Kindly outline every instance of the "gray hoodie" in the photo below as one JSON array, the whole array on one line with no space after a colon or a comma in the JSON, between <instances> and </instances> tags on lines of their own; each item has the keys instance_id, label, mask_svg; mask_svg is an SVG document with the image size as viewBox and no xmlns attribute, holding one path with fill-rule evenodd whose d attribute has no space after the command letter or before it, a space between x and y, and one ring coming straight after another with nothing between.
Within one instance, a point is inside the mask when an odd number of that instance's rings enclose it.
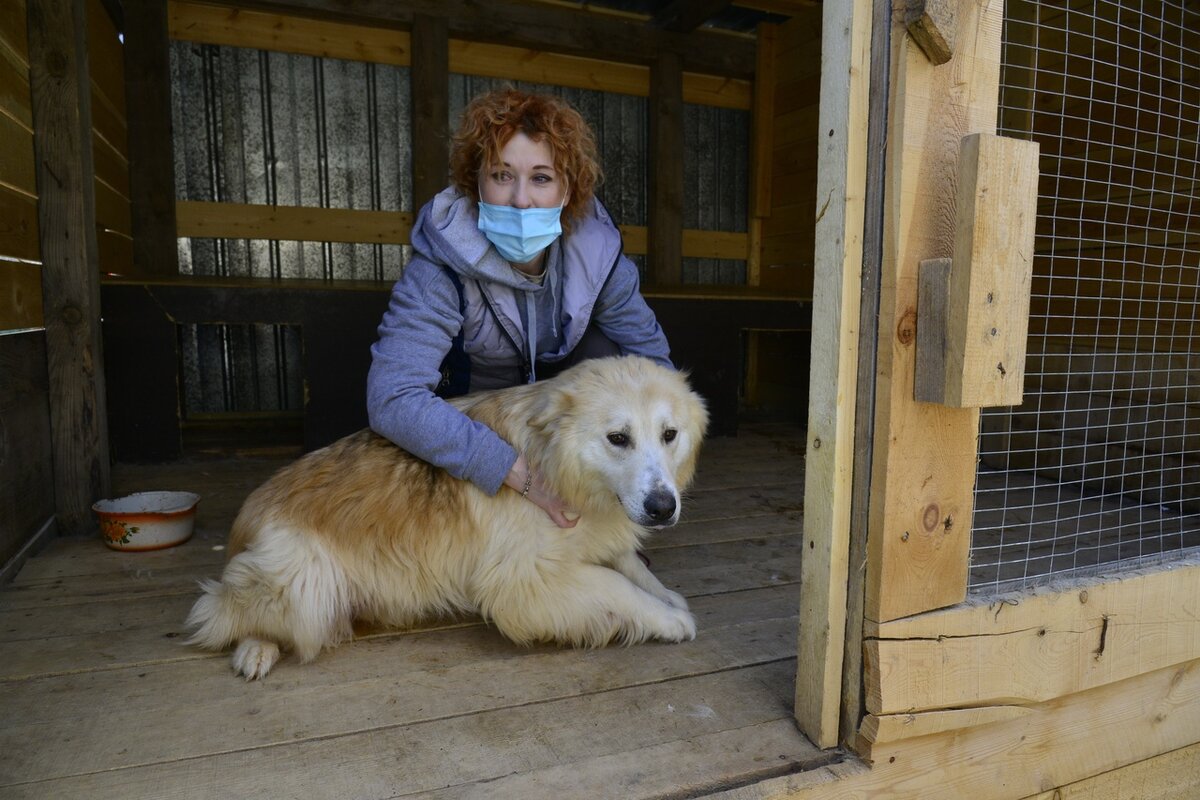
<instances>
[{"instance_id":1,"label":"gray hoodie","mask_svg":"<svg viewBox=\"0 0 1200 800\"><path fill-rule=\"evenodd\" d=\"M442 378L441 366L456 336L463 333L463 348L470 359L470 390L500 388L536 378L536 362L554 363L568 356L592 322L626 354L643 355L671 367L666 337L639 292L637 267L623 255L619 232L599 201L548 249L544 282L537 284L514 270L477 228L477 204L450 187L439 194L420 211L412 233L414 256L394 288L373 349L366 393L370 428L414 455L494 495L517 458L517 452L489 428L471 420L434 393ZM459 294L446 268L459 275L467 309L460 311Z\"/></svg>"}]
</instances>

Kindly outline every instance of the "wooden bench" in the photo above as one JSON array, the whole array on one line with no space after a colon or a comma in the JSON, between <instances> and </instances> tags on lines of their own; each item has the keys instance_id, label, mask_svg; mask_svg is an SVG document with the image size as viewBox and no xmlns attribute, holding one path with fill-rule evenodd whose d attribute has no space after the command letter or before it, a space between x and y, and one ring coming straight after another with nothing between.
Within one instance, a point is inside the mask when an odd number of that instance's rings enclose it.
<instances>
[{"instance_id":1,"label":"wooden bench","mask_svg":"<svg viewBox=\"0 0 1200 800\"><path fill-rule=\"evenodd\" d=\"M124 461L162 461L178 458L182 452L182 413L178 324L288 324L298 326L302 341L305 393L302 442L306 450L318 448L366 425L365 383L377 327L388 303L390 284L376 283L190 278L172 279L107 279L100 285L110 437L114 458ZM738 397L742 376L744 329L808 330L812 306L804 300L772 297L747 290L714 294L712 288L683 288L644 292L670 340L674 362L690 371L693 387L707 399L712 419L711 435L734 435L737 429Z\"/></svg>"}]
</instances>

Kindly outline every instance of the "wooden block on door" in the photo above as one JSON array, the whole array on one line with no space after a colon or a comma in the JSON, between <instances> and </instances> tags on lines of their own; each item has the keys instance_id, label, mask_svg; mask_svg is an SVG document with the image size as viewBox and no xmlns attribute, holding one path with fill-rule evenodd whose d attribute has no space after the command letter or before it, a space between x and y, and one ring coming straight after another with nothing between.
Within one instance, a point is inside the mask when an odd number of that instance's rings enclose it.
<instances>
[{"instance_id":1,"label":"wooden block on door","mask_svg":"<svg viewBox=\"0 0 1200 800\"><path fill-rule=\"evenodd\" d=\"M986 134L973 134L963 138L960 151L954 245L947 300L944 381L941 404L961 408L1018 405L1022 402L1036 215L1039 147L1037 143Z\"/></svg>"}]
</instances>

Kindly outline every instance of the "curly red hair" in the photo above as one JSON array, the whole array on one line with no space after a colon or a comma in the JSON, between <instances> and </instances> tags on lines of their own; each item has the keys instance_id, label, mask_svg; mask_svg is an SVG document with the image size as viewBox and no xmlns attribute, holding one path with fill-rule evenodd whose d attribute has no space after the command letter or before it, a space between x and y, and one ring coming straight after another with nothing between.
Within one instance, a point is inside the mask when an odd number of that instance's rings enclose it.
<instances>
[{"instance_id":1,"label":"curly red hair","mask_svg":"<svg viewBox=\"0 0 1200 800\"><path fill-rule=\"evenodd\" d=\"M562 223L565 230L590 206L596 187L602 179L594 136L590 127L578 112L564 100L552 95L527 93L509 88L489 92L475 97L465 109L458 129L454 136L450 160L452 184L463 194L478 202L478 179L481 168L499 161L501 151L515 133L522 132L532 140L547 143L553 154L555 170L567 179L570 195L562 213Z\"/></svg>"}]
</instances>

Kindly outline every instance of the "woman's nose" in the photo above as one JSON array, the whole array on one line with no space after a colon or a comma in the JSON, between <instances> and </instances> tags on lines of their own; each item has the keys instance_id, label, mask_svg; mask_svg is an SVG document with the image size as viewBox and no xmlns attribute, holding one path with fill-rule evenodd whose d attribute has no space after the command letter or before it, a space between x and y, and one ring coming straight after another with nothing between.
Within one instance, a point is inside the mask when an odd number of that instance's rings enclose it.
<instances>
[{"instance_id":1,"label":"woman's nose","mask_svg":"<svg viewBox=\"0 0 1200 800\"><path fill-rule=\"evenodd\" d=\"M532 206L532 199L525 182L521 180L514 181L513 195L511 202L512 206L519 209L524 209Z\"/></svg>"}]
</instances>

